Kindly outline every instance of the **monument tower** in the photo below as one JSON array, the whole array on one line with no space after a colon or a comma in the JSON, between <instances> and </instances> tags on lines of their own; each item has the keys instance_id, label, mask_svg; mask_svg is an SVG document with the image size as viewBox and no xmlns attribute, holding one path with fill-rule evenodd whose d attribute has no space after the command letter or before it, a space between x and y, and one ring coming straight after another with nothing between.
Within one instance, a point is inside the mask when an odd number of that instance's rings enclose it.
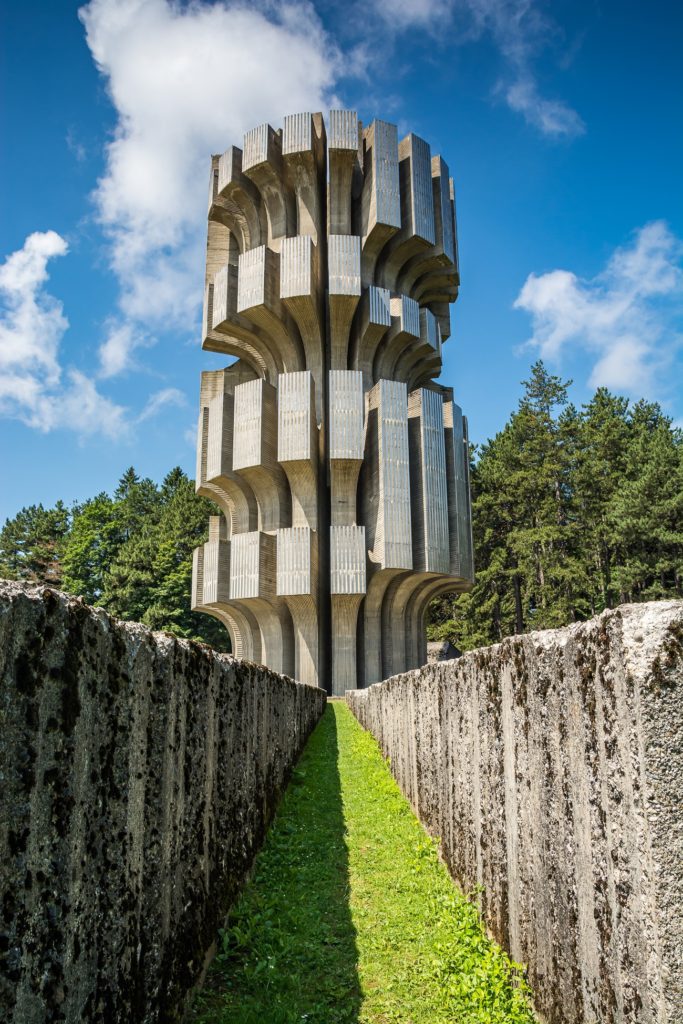
<instances>
[{"instance_id":1,"label":"monument tower","mask_svg":"<svg viewBox=\"0 0 683 1024\"><path fill-rule=\"evenodd\" d=\"M353 111L330 111L327 134L322 113L288 115L279 131L265 124L245 133L243 144L211 159L203 332L203 349L238 358L224 369L201 373L196 489L221 509L210 521L208 542L194 552L193 609L216 616L228 629L235 654L340 694L426 663L424 616L431 598L443 592L469 590L473 577L466 421L449 388L434 382L441 370L442 344L450 335L450 305L457 298L459 282L453 186L445 161L413 133L398 141L396 126L376 120L364 128Z\"/></svg>"}]
</instances>

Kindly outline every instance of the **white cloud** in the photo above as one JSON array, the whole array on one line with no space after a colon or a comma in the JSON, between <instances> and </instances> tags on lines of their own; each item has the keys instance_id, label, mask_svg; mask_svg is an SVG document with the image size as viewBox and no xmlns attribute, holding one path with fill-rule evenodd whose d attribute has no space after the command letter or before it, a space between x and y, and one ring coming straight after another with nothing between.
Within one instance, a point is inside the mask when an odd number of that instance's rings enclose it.
<instances>
[{"instance_id":1,"label":"white cloud","mask_svg":"<svg viewBox=\"0 0 683 1024\"><path fill-rule=\"evenodd\" d=\"M9 255L0 269L0 293L3 303L0 325L0 372L20 377L28 370L39 370L47 387L58 382L60 373L57 358L59 343L68 326L61 303L43 291L42 286L48 278L47 267L49 259L67 254L68 245L60 235L53 231L33 233L27 237L22 248Z\"/></svg>"},{"instance_id":2,"label":"white cloud","mask_svg":"<svg viewBox=\"0 0 683 1024\"><path fill-rule=\"evenodd\" d=\"M59 359L59 347L68 325L61 303L43 288L48 278L47 266L50 259L67 254L67 242L54 231L34 232L27 237L22 248L9 255L0 268L0 416L18 419L44 432L63 426L80 434L102 433L110 437L120 437L125 430L125 410L99 394L93 382L77 369L68 370L64 384Z\"/></svg>"},{"instance_id":3,"label":"white cloud","mask_svg":"<svg viewBox=\"0 0 683 1024\"><path fill-rule=\"evenodd\" d=\"M512 110L523 115L527 122L548 136L571 138L584 132L585 126L579 114L561 100L547 99L541 95L533 69L534 56L561 34L558 27L542 10L537 0L374 0L374 9L385 22L386 27L395 31L422 29L437 38L447 38L458 43L474 41L488 35L505 61L506 70L493 92L501 96Z\"/></svg>"},{"instance_id":4,"label":"white cloud","mask_svg":"<svg viewBox=\"0 0 683 1024\"><path fill-rule=\"evenodd\" d=\"M177 406L184 406L186 403L186 397L179 389L173 388L165 388L151 395L148 400L147 404L138 417L137 422L143 422L152 418L163 408L170 405Z\"/></svg>"},{"instance_id":5,"label":"white cloud","mask_svg":"<svg viewBox=\"0 0 683 1024\"><path fill-rule=\"evenodd\" d=\"M523 115L529 124L539 129L543 134L558 137L572 137L583 133L585 129L583 122L577 112L560 100L548 100L540 96L536 82L527 71L505 88L505 99L512 110Z\"/></svg>"},{"instance_id":6,"label":"white cloud","mask_svg":"<svg viewBox=\"0 0 683 1024\"><path fill-rule=\"evenodd\" d=\"M416 26L430 29L444 19L450 19L451 9L451 0L375 0L376 9L388 23L393 25L395 29L402 30Z\"/></svg>"},{"instance_id":7,"label":"white cloud","mask_svg":"<svg viewBox=\"0 0 683 1024\"><path fill-rule=\"evenodd\" d=\"M132 323L128 321L109 321L106 338L99 348L100 371L99 376L105 378L116 376L133 366L133 352L138 348L149 347L155 343L155 339L148 337Z\"/></svg>"},{"instance_id":8,"label":"white cloud","mask_svg":"<svg viewBox=\"0 0 683 1024\"><path fill-rule=\"evenodd\" d=\"M602 385L622 391L630 390L640 394L654 394L664 383L663 376L682 344L681 313L683 306L683 243L673 235L662 220L646 225L637 232L631 245L615 251L602 272L592 279L583 280L570 271L557 269L541 275L530 274L513 306L532 315L533 334L527 344L537 348L543 358L558 360L566 348L584 348L594 359L589 381L592 386Z\"/></svg>"},{"instance_id":9,"label":"white cloud","mask_svg":"<svg viewBox=\"0 0 683 1024\"><path fill-rule=\"evenodd\" d=\"M325 109L341 63L310 3L294 2L284 4L227 2L182 5L162 0L93 0L79 11L94 60L105 80L118 117L113 139L107 146L106 170L94 194L99 218L111 243L111 262L122 286L121 307L126 318L188 328L200 301L203 231L210 154L240 143L244 131L282 112ZM116 365L117 345L112 343L102 356L103 367Z\"/></svg>"},{"instance_id":10,"label":"white cloud","mask_svg":"<svg viewBox=\"0 0 683 1024\"><path fill-rule=\"evenodd\" d=\"M59 428L72 430L82 437L95 434L101 434L113 440L121 440L127 437L130 429L126 419L127 410L104 396L98 391L93 381L79 370L69 369L66 374L68 383L58 393L42 395L27 421L29 425L46 432Z\"/></svg>"}]
</instances>

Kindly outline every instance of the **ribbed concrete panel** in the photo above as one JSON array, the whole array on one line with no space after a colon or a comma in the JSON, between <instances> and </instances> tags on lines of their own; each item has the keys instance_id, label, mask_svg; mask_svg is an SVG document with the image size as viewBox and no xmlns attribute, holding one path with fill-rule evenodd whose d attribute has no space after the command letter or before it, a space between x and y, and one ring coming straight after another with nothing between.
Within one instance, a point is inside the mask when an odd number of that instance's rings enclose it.
<instances>
[{"instance_id":1,"label":"ribbed concrete panel","mask_svg":"<svg viewBox=\"0 0 683 1024\"><path fill-rule=\"evenodd\" d=\"M313 133L312 116L309 112L289 115L285 116L283 123L282 150L283 155L311 150L313 145Z\"/></svg>"},{"instance_id":2,"label":"ribbed concrete panel","mask_svg":"<svg viewBox=\"0 0 683 1024\"><path fill-rule=\"evenodd\" d=\"M315 286L313 278L313 242L311 236L305 235L299 235L283 240L280 257L280 295L282 299L312 295Z\"/></svg>"},{"instance_id":3,"label":"ribbed concrete panel","mask_svg":"<svg viewBox=\"0 0 683 1024\"><path fill-rule=\"evenodd\" d=\"M245 171L253 167L266 162L269 156L269 147L272 143L273 129L266 123L246 132L244 136L242 166Z\"/></svg>"},{"instance_id":4,"label":"ribbed concrete panel","mask_svg":"<svg viewBox=\"0 0 683 1024\"><path fill-rule=\"evenodd\" d=\"M402 204L403 228L406 232L418 237L432 245L435 241L435 216L432 189L431 152L428 144L418 136L411 134L399 144L399 158L402 168L406 164L405 185L402 181Z\"/></svg>"},{"instance_id":5,"label":"ribbed concrete panel","mask_svg":"<svg viewBox=\"0 0 683 1024\"><path fill-rule=\"evenodd\" d=\"M362 373L358 371L329 371L329 459L362 460L364 453L364 399Z\"/></svg>"},{"instance_id":6,"label":"ribbed concrete panel","mask_svg":"<svg viewBox=\"0 0 683 1024\"><path fill-rule=\"evenodd\" d=\"M411 335L418 338L420 334L420 310L419 305L416 301L405 295L400 296L392 297L390 305L391 315L398 318L397 330L402 333Z\"/></svg>"},{"instance_id":7,"label":"ribbed concrete panel","mask_svg":"<svg viewBox=\"0 0 683 1024\"><path fill-rule=\"evenodd\" d=\"M221 194L229 184L236 180L241 173L242 167L242 152L237 148L233 146L224 152L218 159L217 176L217 193Z\"/></svg>"},{"instance_id":8,"label":"ribbed concrete panel","mask_svg":"<svg viewBox=\"0 0 683 1024\"><path fill-rule=\"evenodd\" d=\"M363 227L365 236L377 224L400 228L401 218L398 155L398 140L396 126L376 119L371 126L371 133L368 137L370 153L370 161L365 170L368 188L367 207L367 214Z\"/></svg>"},{"instance_id":9,"label":"ribbed concrete panel","mask_svg":"<svg viewBox=\"0 0 683 1024\"><path fill-rule=\"evenodd\" d=\"M432 171L434 194L435 225L437 234L437 239L440 243L444 254L454 265L456 260L454 225L451 204L451 195L449 173L447 164L439 155L432 159Z\"/></svg>"},{"instance_id":10,"label":"ribbed concrete panel","mask_svg":"<svg viewBox=\"0 0 683 1024\"><path fill-rule=\"evenodd\" d=\"M218 178L219 172L214 159L213 161L210 169L208 195L208 208L211 209L216 197L218 189Z\"/></svg>"},{"instance_id":11,"label":"ribbed concrete panel","mask_svg":"<svg viewBox=\"0 0 683 1024\"><path fill-rule=\"evenodd\" d=\"M391 324L391 306L390 293L389 289L374 286L370 286L368 290L369 294L369 319L370 323L389 327Z\"/></svg>"},{"instance_id":12,"label":"ribbed concrete panel","mask_svg":"<svg viewBox=\"0 0 683 1024\"><path fill-rule=\"evenodd\" d=\"M234 391L233 463L233 468L237 470L260 465L262 461L263 445L263 399L265 381L255 380L238 385Z\"/></svg>"},{"instance_id":13,"label":"ribbed concrete panel","mask_svg":"<svg viewBox=\"0 0 683 1024\"><path fill-rule=\"evenodd\" d=\"M412 393L409 399L409 414L413 436L410 453L413 458L411 491L414 540L415 568L421 571L448 574L450 560L448 526L448 503L443 408L443 402L440 394L424 389Z\"/></svg>"},{"instance_id":14,"label":"ribbed concrete panel","mask_svg":"<svg viewBox=\"0 0 683 1024\"><path fill-rule=\"evenodd\" d=\"M224 603L230 600L230 541L217 539L207 542L204 546L203 575L203 605Z\"/></svg>"},{"instance_id":15,"label":"ribbed concrete panel","mask_svg":"<svg viewBox=\"0 0 683 1024\"><path fill-rule=\"evenodd\" d=\"M210 326L214 329L226 320L228 312L229 276L231 268L226 265L217 271L213 279L213 287L211 301Z\"/></svg>"},{"instance_id":16,"label":"ribbed concrete panel","mask_svg":"<svg viewBox=\"0 0 683 1024\"><path fill-rule=\"evenodd\" d=\"M239 258L238 275L237 310L241 311L263 305L266 301L266 273L267 251L266 245L262 245L248 252L241 254Z\"/></svg>"},{"instance_id":17,"label":"ribbed concrete panel","mask_svg":"<svg viewBox=\"0 0 683 1024\"><path fill-rule=\"evenodd\" d=\"M224 448L224 407L225 399L223 395L218 394L209 402L208 411L208 432L206 450L206 479L210 480L220 476L224 471L227 460L230 456L230 452L226 450L227 443Z\"/></svg>"},{"instance_id":18,"label":"ribbed concrete panel","mask_svg":"<svg viewBox=\"0 0 683 1024\"><path fill-rule=\"evenodd\" d=\"M278 461L282 463L292 461L313 459L316 457L314 388L312 374L308 371L280 375L278 383Z\"/></svg>"},{"instance_id":19,"label":"ribbed concrete panel","mask_svg":"<svg viewBox=\"0 0 683 1024\"><path fill-rule=\"evenodd\" d=\"M358 117L356 111L340 110L331 110L329 114L329 132L328 145L329 149L358 151L358 132L359 128Z\"/></svg>"},{"instance_id":20,"label":"ribbed concrete panel","mask_svg":"<svg viewBox=\"0 0 683 1024\"><path fill-rule=\"evenodd\" d=\"M355 111L331 111L328 123L318 111L286 115L279 131L265 123L244 134L242 150L234 146L211 158L202 347L237 360L227 368L203 375L198 429L197 490L221 507L208 542L194 556L193 605L227 625L235 652L316 685L323 680L335 694L419 664L425 656L424 620L431 599L448 590L468 590L473 576L466 422L449 389L433 383L441 369L441 343L450 335L450 306L459 289L454 192L446 163L431 153L428 142L411 133L399 142L396 126L377 119L364 128Z\"/></svg>"},{"instance_id":21,"label":"ribbed concrete panel","mask_svg":"<svg viewBox=\"0 0 683 1024\"><path fill-rule=\"evenodd\" d=\"M466 420L460 407L455 402L448 402L444 407L447 471L450 559L451 566L450 571L469 581L473 576L470 496L469 483L469 451L466 430Z\"/></svg>"},{"instance_id":22,"label":"ribbed concrete panel","mask_svg":"<svg viewBox=\"0 0 683 1024\"><path fill-rule=\"evenodd\" d=\"M425 308L420 310L420 337L436 354L441 355L441 338L440 331L437 319L430 310Z\"/></svg>"},{"instance_id":23,"label":"ribbed concrete panel","mask_svg":"<svg viewBox=\"0 0 683 1024\"><path fill-rule=\"evenodd\" d=\"M203 557L204 555L203 546L193 549L192 577L191 590L191 610L199 610L203 604Z\"/></svg>"},{"instance_id":24,"label":"ribbed concrete panel","mask_svg":"<svg viewBox=\"0 0 683 1024\"><path fill-rule=\"evenodd\" d=\"M377 386L379 390L378 417L379 489L379 513L378 517L379 553L383 567L412 569L412 552L407 401L407 392L405 384L382 379Z\"/></svg>"},{"instance_id":25,"label":"ribbed concrete panel","mask_svg":"<svg viewBox=\"0 0 683 1024\"><path fill-rule=\"evenodd\" d=\"M231 541L230 596L232 600L247 599L256 599L260 597L262 584L261 575L261 546L262 534L258 531L238 535Z\"/></svg>"},{"instance_id":26,"label":"ribbed concrete panel","mask_svg":"<svg viewBox=\"0 0 683 1024\"><path fill-rule=\"evenodd\" d=\"M294 527L277 531L277 596L314 595L314 581L312 575L312 531L307 527Z\"/></svg>"},{"instance_id":27,"label":"ribbed concrete panel","mask_svg":"<svg viewBox=\"0 0 683 1024\"><path fill-rule=\"evenodd\" d=\"M365 530L363 526L336 526L331 528L330 541L330 589L332 595L364 594L366 589L366 557Z\"/></svg>"},{"instance_id":28,"label":"ribbed concrete panel","mask_svg":"<svg viewBox=\"0 0 683 1024\"><path fill-rule=\"evenodd\" d=\"M328 243L329 294L338 295L360 296L361 292L360 245L360 239L354 235L329 235Z\"/></svg>"},{"instance_id":29,"label":"ribbed concrete panel","mask_svg":"<svg viewBox=\"0 0 683 1024\"><path fill-rule=\"evenodd\" d=\"M456 486L459 542L462 554L462 564L464 578L473 580L474 575L471 513L471 496L469 474L469 444L467 428L467 420L459 406L454 405L454 422L459 425L455 429L456 441ZM462 444L457 443L462 437Z\"/></svg>"}]
</instances>

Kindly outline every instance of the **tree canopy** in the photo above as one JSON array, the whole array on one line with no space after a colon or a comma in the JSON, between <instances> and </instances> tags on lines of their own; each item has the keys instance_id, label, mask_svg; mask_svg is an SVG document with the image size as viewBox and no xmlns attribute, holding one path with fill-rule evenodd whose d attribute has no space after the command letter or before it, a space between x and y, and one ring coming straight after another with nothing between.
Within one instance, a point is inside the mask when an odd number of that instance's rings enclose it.
<instances>
[{"instance_id":1,"label":"tree canopy","mask_svg":"<svg viewBox=\"0 0 683 1024\"><path fill-rule=\"evenodd\" d=\"M208 516L217 510L206 500L195 495L194 484L179 467L170 471L159 487L149 479L140 479L132 466L126 470L112 496L102 493L68 510L61 501L51 510L38 505L23 509L0 530L0 577L49 584L81 597L89 604L101 606L122 619L139 621L155 629L206 642L220 650L229 650L229 635L216 620L190 611L192 550L206 539Z\"/></svg>"},{"instance_id":2,"label":"tree canopy","mask_svg":"<svg viewBox=\"0 0 683 1024\"><path fill-rule=\"evenodd\" d=\"M501 432L472 453L471 471L476 582L472 594L438 599L432 604L428 632L431 639L448 639L462 650L494 642L512 634L559 626L591 616L619 603L683 596L683 434L657 404L640 401L633 404L601 387L579 411L569 400L570 383L548 373L542 361L533 365L518 406Z\"/></svg>"}]
</instances>

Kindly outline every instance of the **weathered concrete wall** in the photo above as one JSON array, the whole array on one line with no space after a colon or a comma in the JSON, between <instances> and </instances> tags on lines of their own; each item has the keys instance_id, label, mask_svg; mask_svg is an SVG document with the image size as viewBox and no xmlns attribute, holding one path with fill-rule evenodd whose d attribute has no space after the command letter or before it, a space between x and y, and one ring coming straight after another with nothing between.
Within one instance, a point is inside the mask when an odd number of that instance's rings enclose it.
<instances>
[{"instance_id":1,"label":"weathered concrete wall","mask_svg":"<svg viewBox=\"0 0 683 1024\"><path fill-rule=\"evenodd\" d=\"M456 881L467 890L483 884L482 911L492 933L517 959L528 964L538 1009L552 1024L683 1023L683 601L621 607L582 625L510 639L499 645L470 653L457 661L431 666L346 695L350 706L362 724L376 735L397 779L431 833L441 838L444 857Z\"/></svg>"},{"instance_id":2,"label":"weathered concrete wall","mask_svg":"<svg viewBox=\"0 0 683 1024\"><path fill-rule=\"evenodd\" d=\"M0 880L3 897L0 957L0 1020L18 1024L169 1021L200 973L217 928L252 862L291 766L324 708L324 692L203 647L115 620L59 593L0 582Z\"/></svg>"}]
</instances>

